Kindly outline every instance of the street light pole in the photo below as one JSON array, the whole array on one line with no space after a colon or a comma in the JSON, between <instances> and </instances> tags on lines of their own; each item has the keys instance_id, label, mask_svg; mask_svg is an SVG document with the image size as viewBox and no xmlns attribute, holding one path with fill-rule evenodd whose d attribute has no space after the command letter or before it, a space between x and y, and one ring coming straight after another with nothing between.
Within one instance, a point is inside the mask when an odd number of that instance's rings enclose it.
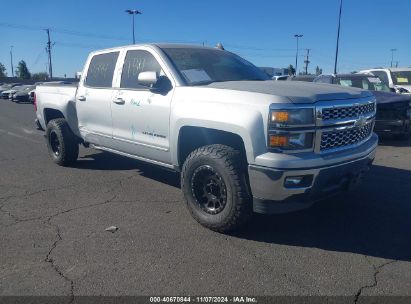
<instances>
[{"instance_id":1,"label":"street light pole","mask_svg":"<svg viewBox=\"0 0 411 304\"><path fill-rule=\"evenodd\" d=\"M297 46L296 52L295 69L295 75L297 75L298 71L298 63L299 47L299 38L303 37L303 35L301 34L295 34L294 37L296 38L296 42Z\"/></svg>"},{"instance_id":2,"label":"street light pole","mask_svg":"<svg viewBox=\"0 0 411 304\"><path fill-rule=\"evenodd\" d=\"M334 70L334 74L337 74L337 67L338 57L339 47L340 29L341 22L342 4L343 0L340 0L339 18L338 27L337 37L336 50L335 61Z\"/></svg>"},{"instance_id":3,"label":"street light pole","mask_svg":"<svg viewBox=\"0 0 411 304\"><path fill-rule=\"evenodd\" d=\"M394 56L394 52L398 50L396 49L392 49L390 50L391 52L391 56L392 54L391 59L391 69L393 66Z\"/></svg>"},{"instance_id":4,"label":"street light pole","mask_svg":"<svg viewBox=\"0 0 411 304\"><path fill-rule=\"evenodd\" d=\"M129 9L125 11L127 13L131 15L132 15L132 30L133 40L133 44L135 44L135 15L142 14L140 11L136 10L133 10Z\"/></svg>"},{"instance_id":5,"label":"street light pole","mask_svg":"<svg viewBox=\"0 0 411 304\"><path fill-rule=\"evenodd\" d=\"M14 77L14 73L13 60L13 56L12 49L13 51L13 46L10 46L10 55L11 65L12 77Z\"/></svg>"}]
</instances>

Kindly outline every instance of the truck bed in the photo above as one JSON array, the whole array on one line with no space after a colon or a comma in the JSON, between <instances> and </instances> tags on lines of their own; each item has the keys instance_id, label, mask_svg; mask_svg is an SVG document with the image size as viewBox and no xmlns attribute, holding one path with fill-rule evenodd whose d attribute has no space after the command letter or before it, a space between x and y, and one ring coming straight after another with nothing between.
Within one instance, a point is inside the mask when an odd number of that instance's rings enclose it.
<instances>
[{"instance_id":1,"label":"truck bed","mask_svg":"<svg viewBox=\"0 0 411 304\"><path fill-rule=\"evenodd\" d=\"M67 115L75 109L76 92L77 94L78 83L60 83L49 83L37 86L36 91L36 103L37 107L36 114L38 120L41 126L45 129L48 121L47 117L47 113L48 109L53 109L54 111L58 111L65 117L66 117L69 123L72 128L74 133L78 134L76 122L72 121L71 120L72 115Z\"/></svg>"}]
</instances>

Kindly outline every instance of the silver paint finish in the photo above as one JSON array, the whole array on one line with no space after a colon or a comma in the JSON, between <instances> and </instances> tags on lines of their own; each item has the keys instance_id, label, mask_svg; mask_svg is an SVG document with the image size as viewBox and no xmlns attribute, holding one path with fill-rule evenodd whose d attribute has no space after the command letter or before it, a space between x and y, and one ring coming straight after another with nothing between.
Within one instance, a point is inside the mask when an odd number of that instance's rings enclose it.
<instances>
[{"instance_id":1,"label":"silver paint finish","mask_svg":"<svg viewBox=\"0 0 411 304\"><path fill-rule=\"evenodd\" d=\"M367 91L322 84L309 84L301 82L249 81L235 81L198 86L186 86L167 56L161 50L162 45L149 44L120 47L91 53L86 63L78 88L71 86L39 86L36 93L38 104L37 117L44 128L44 109L49 108L61 111L75 134L99 148L178 170L181 165L178 160L178 141L181 128L189 126L214 129L229 132L240 136L244 143L248 164L252 165L284 170L303 170L344 163L372 154L376 147L378 139L375 135L356 145L321 153L317 148L322 128L353 127L358 118L323 123L319 117L323 108L375 102L373 95ZM315 111L315 125L309 127L315 131L315 145L311 151L295 153L273 153L267 147L269 108L276 108L280 105L286 107L313 107ZM154 56L171 82L173 87L165 96L150 90L120 89L120 82L123 63L128 50L146 50ZM94 55L118 50L119 56L115 70L112 88L89 88L84 85L89 63ZM374 122L374 113L364 118L368 121ZM271 186L276 189L275 183Z\"/></svg>"}]
</instances>

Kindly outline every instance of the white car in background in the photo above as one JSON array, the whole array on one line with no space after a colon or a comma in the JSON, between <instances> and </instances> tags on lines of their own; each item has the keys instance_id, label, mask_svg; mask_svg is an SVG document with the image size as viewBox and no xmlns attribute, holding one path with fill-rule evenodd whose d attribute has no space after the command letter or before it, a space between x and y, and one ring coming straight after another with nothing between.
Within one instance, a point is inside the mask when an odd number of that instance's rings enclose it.
<instances>
[{"instance_id":1,"label":"white car in background","mask_svg":"<svg viewBox=\"0 0 411 304\"><path fill-rule=\"evenodd\" d=\"M370 73L378 77L388 86L397 93L404 94L411 94L411 68L377 68L375 69L370 69L361 71L358 73Z\"/></svg>"}]
</instances>

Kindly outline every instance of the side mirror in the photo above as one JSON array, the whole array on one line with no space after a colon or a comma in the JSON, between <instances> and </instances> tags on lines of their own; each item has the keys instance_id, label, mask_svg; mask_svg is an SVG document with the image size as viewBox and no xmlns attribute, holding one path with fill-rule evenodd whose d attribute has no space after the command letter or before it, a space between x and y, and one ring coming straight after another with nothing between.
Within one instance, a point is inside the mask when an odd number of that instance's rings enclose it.
<instances>
[{"instance_id":1,"label":"side mirror","mask_svg":"<svg viewBox=\"0 0 411 304\"><path fill-rule=\"evenodd\" d=\"M138 84L142 85L143 86L151 87L155 85L157 83L158 79L157 72L151 71L145 71L147 72L143 72L139 73L138 78Z\"/></svg>"}]
</instances>

